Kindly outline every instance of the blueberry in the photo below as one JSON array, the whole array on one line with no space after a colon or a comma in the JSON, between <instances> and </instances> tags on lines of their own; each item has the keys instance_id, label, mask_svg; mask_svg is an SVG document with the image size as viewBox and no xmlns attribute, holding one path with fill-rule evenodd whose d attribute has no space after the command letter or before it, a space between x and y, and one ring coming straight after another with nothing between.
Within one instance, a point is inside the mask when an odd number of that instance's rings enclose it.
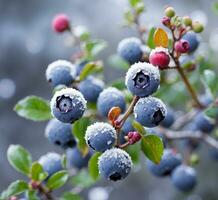
<instances>
[{"instance_id":1,"label":"blueberry","mask_svg":"<svg viewBox=\"0 0 218 200\"><path fill-rule=\"evenodd\" d=\"M97 101L97 108L100 114L103 116L107 117L108 115L108 113L112 107L120 107L121 111L124 112L126 107L125 98L122 92L117 89L113 87L109 87L109 88L103 90L100 94Z\"/></svg>"},{"instance_id":2,"label":"blueberry","mask_svg":"<svg viewBox=\"0 0 218 200\"><path fill-rule=\"evenodd\" d=\"M62 170L63 169L61 160L61 156L58 154L53 152L49 152L51 153L48 153L40 157L39 162L42 166L45 172L46 171L48 174L48 176L50 176L57 172Z\"/></svg>"},{"instance_id":3,"label":"blueberry","mask_svg":"<svg viewBox=\"0 0 218 200\"><path fill-rule=\"evenodd\" d=\"M125 60L131 64L133 64L137 62L139 62L143 55L143 52L141 47L142 43L141 42L138 38L132 37L130 38L126 38L121 41L120 42L117 50L119 55Z\"/></svg>"},{"instance_id":4,"label":"blueberry","mask_svg":"<svg viewBox=\"0 0 218 200\"><path fill-rule=\"evenodd\" d=\"M215 126L214 123L214 121L208 117L202 112L198 113L194 120L194 122L196 125L196 126L198 129L199 130L205 133L209 133L212 132Z\"/></svg>"},{"instance_id":5,"label":"blueberry","mask_svg":"<svg viewBox=\"0 0 218 200\"><path fill-rule=\"evenodd\" d=\"M77 64L76 71L77 69L77 75L79 75L84 68L88 62L87 60L83 60L85 61L81 61L81 62Z\"/></svg>"},{"instance_id":6,"label":"blueberry","mask_svg":"<svg viewBox=\"0 0 218 200\"><path fill-rule=\"evenodd\" d=\"M105 151L99 158L98 165L100 174L106 179L113 180L111 181L116 181L121 180L127 177L131 170L132 162L130 157L128 153L127 153L123 150L116 148L112 148L112 149Z\"/></svg>"},{"instance_id":7,"label":"blueberry","mask_svg":"<svg viewBox=\"0 0 218 200\"><path fill-rule=\"evenodd\" d=\"M196 170L195 172L194 168L184 165L180 165L172 172L172 176L171 178L172 182L175 186L178 189L182 191L187 192L193 189L197 183Z\"/></svg>"},{"instance_id":8,"label":"blueberry","mask_svg":"<svg viewBox=\"0 0 218 200\"><path fill-rule=\"evenodd\" d=\"M72 125L67 123L63 123L56 119L51 119L53 120L50 120L46 127L45 134L49 141L51 143L55 145L59 146L64 149L69 147L73 147L77 144L76 143L75 139L72 133Z\"/></svg>"},{"instance_id":9,"label":"blueberry","mask_svg":"<svg viewBox=\"0 0 218 200\"><path fill-rule=\"evenodd\" d=\"M83 116L84 113L86 108L86 101L83 96L80 92L74 89L70 88L66 88L56 92L52 99L50 104L52 113L54 117L55 117L60 121L64 122L65 123L72 123L74 122Z\"/></svg>"},{"instance_id":10,"label":"blueberry","mask_svg":"<svg viewBox=\"0 0 218 200\"><path fill-rule=\"evenodd\" d=\"M71 148L67 149L66 153L67 163L68 168L73 168L80 169L84 168L88 166L88 162L91 157L92 153L90 150L89 153L85 156L83 156L81 152L75 147L76 148Z\"/></svg>"},{"instance_id":11,"label":"blueberry","mask_svg":"<svg viewBox=\"0 0 218 200\"><path fill-rule=\"evenodd\" d=\"M94 150L102 152L113 147L117 138L116 130L109 124L107 123L101 122L97 122L91 125L87 128L85 138L88 145Z\"/></svg>"},{"instance_id":12,"label":"blueberry","mask_svg":"<svg viewBox=\"0 0 218 200\"><path fill-rule=\"evenodd\" d=\"M208 107L213 101L213 99L211 95L209 94L203 94L205 95L201 95L200 98L200 102L206 107Z\"/></svg>"},{"instance_id":13,"label":"blueberry","mask_svg":"<svg viewBox=\"0 0 218 200\"><path fill-rule=\"evenodd\" d=\"M86 100L90 102L96 102L100 93L101 93L104 87L104 82L99 79L92 77L94 76L90 76L87 78L78 85L78 88L79 90L83 95Z\"/></svg>"},{"instance_id":14,"label":"blueberry","mask_svg":"<svg viewBox=\"0 0 218 200\"><path fill-rule=\"evenodd\" d=\"M144 126L149 128L157 126L163 120L167 114L167 110L165 105L160 99L153 97L146 97L144 98L140 98L138 102L136 104L134 108L134 114L136 121L140 123Z\"/></svg>"},{"instance_id":15,"label":"blueberry","mask_svg":"<svg viewBox=\"0 0 218 200\"><path fill-rule=\"evenodd\" d=\"M189 51L187 52L191 53L193 52L198 48L199 44L199 40L197 36L194 32L191 32L187 33L181 38L189 42Z\"/></svg>"},{"instance_id":16,"label":"blueberry","mask_svg":"<svg viewBox=\"0 0 218 200\"><path fill-rule=\"evenodd\" d=\"M168 128L172 126L175 120L175 118L173 110L169 108L167 108L167 113L165 117L161 123L159 124L166 128Z\"/></svg>"},{"instance_id":17,"label":"blueberry","mask_svg":"<svg viewBox=\"0 0 218 200\"><path fill-rule=\"evenodd\" d=\"M129 70L127 72L125 80L125 83L129 91L134 95L142 97L148 96L154 93L158 88L160 84L160 74L158 68L148 63L144 62L145 63L140 62L131 66Z\"/></svg>"},{"instance_id":18,"label":"blueberry","mask_svg":"<svg viewBox=\"0 0 218 200\"><path fill-rule=\"evenodd\" d=\"M180 155L176 153L171 149L165 149L163 154L161 162L158 164L154 164L152 161L148 160L147 161L147 166L150 172L154 175L160 177L170 175L174 168L178 166L182 163L182 159Z\"/></svg>"},{"instance_id":19,"label":"blueberry","mask_svg":"<svg viewBox=\"0 0 218 200\"><path fill-rule=\"evenodd\" d=\"M124 144L126 141L124 137L128 135L129 132L131 132L135 131L134 126L133 128L132 123L133 119L129 117L125 122L122 127L119 134L119 140L120 144Z\"/></svg>"},{"instance_id":20,"label":"blueberry","mask_svg":"<svg viewBox=\"0 0 218 200\"><path fill-rule=\"evenodd\" d=\"M51 85L55 87L56 86L61 84L64 85L68 86L72 84L73 81L76 77L76 66L75 66L71 63L65 60L58 60L48 65L46 72L46 75L47 81L51 83Z\"/></svg>"}]
</instances>

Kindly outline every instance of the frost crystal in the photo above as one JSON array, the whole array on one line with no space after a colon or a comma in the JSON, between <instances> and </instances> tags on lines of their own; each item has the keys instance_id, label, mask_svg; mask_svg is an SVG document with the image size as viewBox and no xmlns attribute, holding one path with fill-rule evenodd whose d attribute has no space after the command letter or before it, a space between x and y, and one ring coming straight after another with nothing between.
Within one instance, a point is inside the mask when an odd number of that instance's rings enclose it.
<instances>
[{"instance_id":1,"label":"frost crystal","mask_svg":"<svg viewBox=\"0 0 218 200\"><path fill-rule=\"evenodd\" d=\"M157 47L151 51L150 56L151 56L156 53L162 52L168 55L169 56L170 56L169 53L168 49L161 47Z\"/></svg>"}]
</instances>

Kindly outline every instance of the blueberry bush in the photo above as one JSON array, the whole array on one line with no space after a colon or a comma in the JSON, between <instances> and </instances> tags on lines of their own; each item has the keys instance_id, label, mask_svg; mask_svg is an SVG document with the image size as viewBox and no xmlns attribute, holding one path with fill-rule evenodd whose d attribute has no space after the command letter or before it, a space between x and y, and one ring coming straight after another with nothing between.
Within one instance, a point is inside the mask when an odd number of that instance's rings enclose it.
<instances>
[{"instance_id":1,"label":"blueberry bush","mask_svg":"<svg viewBox=\"0 0 218 200\"><path fill-rule=\"evenodd\" d=\"M103 82L103 76L104 62L96 57L108 45L103 39L94 39L85 27L71 25L70 19L64 14L60 14L54 17L52 24L53 31L59 34L67 32L72 38L76 52L71 61L61 60L55 61L48 65L45 75L48 82L53 89L50 101L34 96L29 96L21 100L15 105L14 110L20 116L33 121L49 121L45 129L45 136L49 143L62 149L62 155L54 152L47 152L34 162L30 153L23 147L19 145L10 145L7 152L8 161L13 168L25 176L24 180L17 180L12 183L1 193L0 200L37 200L41 199L52 200L56 199L65 200L80 200L82 190L95 184L101 177L109 181L121 181L129 176L132 168L140 162L141 152L146 158L147 169L151 174L160 178L169 176L173 185L182 192L187 192L193 190L197 183L197 173L194 167L200 161L196 151L204 142L207 146L213 160L218 160L217 122L218 118L218 102L217 95L218 89L217 76L207 59L195 53L200 43L199 35L204 29L203 25L187 16L178 16L174 8L170 7L165 8L162 20L162 27L154 27L148 28L140 23L140 17L145 10L145 6L142 0L129 0L129 8L124 14L124 26L138 30L138 37L131 37L122 39L117 46L117 53L109 56L108 65L115 68L126 71L126 76L107 84ZM53 192L66 184L73 185L71 190L65 191L57 196ZM178 144L173 141L180 140L179 145L183 147L178 149Z\"/></svg>"}]
</instances>

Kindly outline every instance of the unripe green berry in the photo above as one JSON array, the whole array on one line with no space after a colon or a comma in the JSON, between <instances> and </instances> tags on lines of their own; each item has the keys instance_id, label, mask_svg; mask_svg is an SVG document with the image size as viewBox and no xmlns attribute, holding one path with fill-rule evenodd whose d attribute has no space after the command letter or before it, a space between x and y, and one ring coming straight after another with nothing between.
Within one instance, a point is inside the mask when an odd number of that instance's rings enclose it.
<instances>
[{"instance_id":1,"label":"unripe green berry","mask_svg":"<svg viewBox=\"0 0 218 200\"><path fill-rule=\"evenodd\" d=\"M192 19L188 16L184 16L182 22L183 20L183 24L186 26L191 26L192 24Z\"/></svg>"},{"instance_id":2,"label":"unripe green berry","mask_svg":"<svg viewBox=\"0 0 218 200\"><path fill-rule=\"evenodd\" d=\"M175 16L175 11L173 7L167 7L165 10L165 15L170 18L173 18L171 17Z\"/></svg>"},{"instance_id":3,"label":"unripe green berry","mask_svg":"<svg viewBox=\"0 0 218 200\"><path fill-rule=\"evenodd\" d=\"M200 23L197 21L192 23L192 28L195 33L200 33L204 30L204 26Z\"/></svg>"}]
</instances>

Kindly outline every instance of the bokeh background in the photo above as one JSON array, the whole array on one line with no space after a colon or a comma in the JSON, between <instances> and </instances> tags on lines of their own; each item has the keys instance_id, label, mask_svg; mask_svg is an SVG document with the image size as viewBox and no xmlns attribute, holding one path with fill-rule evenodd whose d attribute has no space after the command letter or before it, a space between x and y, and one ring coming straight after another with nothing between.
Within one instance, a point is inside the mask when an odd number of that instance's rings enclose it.
<instances>
[{"instance_id":1,"label":"bokeh background","mask_svg":"<svg viewBox=\"0 0 218 200\"><path fill-rule=\"evenodd\" d=\"M108 47L100 56L106 61L108 56L112 54L116 51L117 44L123 37L138 35L132 30L121 28L123 13L128 6L127 0L34 0L0 0L0 170L0 192L11 182L21 176L12 169L7 162L6 153L9 144L21 144L31 152L34 159L37 159L43 154L49 151L56 151L53 146L48 144L44 137L44 133L45 123L35 123L19 117L13 111L13 107L17 101L26 96L32 94L50 99L51 95L51 89L48 85L45 79L45 70L48 64L57 59L69 59L74 50L65 44L68 38L67 34L59 35L54 33L51 28L51 21L54 15L58 13L63 12L70 16L72 20L72 24L79 25L85 25L90 31L95 38L102 38L108 42ZM117 200L123 199L127 200L131 199L146 200L173 200L177 199L198 200L218 200L218 163L212 161L208 158L207 153L204 148L200 152L205 155L201 162L197 167L199 183L196 189L193 193L184 195L176 191L170 183L170 179L157 179L148 173L143 160L141 167L138 167L130 177L121 183L116 183L100 182L98 185L104 188L96 188L90 192L84 192L85 199L93 200L93 193L95 196L95 200L104 200L108 199ZM180 1L170 0L148 0L145 2L147 11L140 20L148 27L152 25L159 25L162 16L164 5L173 5L180 15L190 15L205 24L206 30L202 35L202 40L207 43L214 51L218 51L218 16L213 13L211 7L214 1L198 0L184 0ZM113 70L106 64L105 71L106 81L123 76L123 72Z\"/></svg>"}]
</instances>

